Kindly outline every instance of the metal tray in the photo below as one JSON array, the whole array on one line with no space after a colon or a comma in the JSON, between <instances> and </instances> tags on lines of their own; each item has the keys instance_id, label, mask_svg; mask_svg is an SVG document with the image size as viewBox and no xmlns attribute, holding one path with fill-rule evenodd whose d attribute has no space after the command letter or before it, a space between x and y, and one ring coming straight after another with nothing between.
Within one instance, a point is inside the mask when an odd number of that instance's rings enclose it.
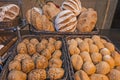
<instances>
[{"instance_id":1,"label":"metal tray","mask_svg":"<svg viewBox=\"0 0 120 80\"><path fill-rule=\"evenodd\" d=\"M0 80L7 80L8 72L9 72L8 68L8 64L9 64L11 60L14 60L12 59L16 56L14 55L17 55L17 51L16 50L17 44L21 42L23 39L28 38L26 39L37 38L39 40L41 40L43 38L47 39L51 37L57 39L57 40L61 40L62 42L62 47L61 52L62 50L62 55L61 60L62 58L63 63L62 67L65 71L63 78L59 80L67 80L68 76L68 62L66 58L65 48L65 44L62 37L56 36L50 35L52 36L42 35L24 35L23 37L22 35L21 41L17 41L16 45L11 52L12 52L12 54L7 61L4 67L3 68L3 69L0 75ZM49 80L51 79L47 79L45 80Z\"/></svg>"},{"instance_id":2,"label":"metal tray","mask_svg":"<svg viewBox=\"0 0 120 80\"><path fill-rule=\"evenodd\" d=\"M68 50L68 47L67 40L77 38L81 38L82 39L86 38L90 38L94 35L78 35L80 36L76 35L72 35L74 36L66 36L65 40L64 38L66 46L66 50L68 58L69 64L70 68L69 66L70 70L70 74L69 75L71 80L76 80L74 78L75 70L73 68L72 63L70 59L71 58L70 54ZM99 35L103 40L104 38L107 42L111 42L112 44L112 42L108 37ZM120 53L119 49L115 46L115 50L119 53Z\"/></svg>"}]
</instances>

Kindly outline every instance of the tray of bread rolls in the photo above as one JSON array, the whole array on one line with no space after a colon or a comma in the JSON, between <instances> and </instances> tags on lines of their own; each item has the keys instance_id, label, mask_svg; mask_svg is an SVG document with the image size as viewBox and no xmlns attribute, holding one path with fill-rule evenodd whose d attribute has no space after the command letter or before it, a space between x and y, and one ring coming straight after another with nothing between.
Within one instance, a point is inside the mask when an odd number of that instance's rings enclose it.
<instances>
[{"instance_id":1,"label":"tray of bread rolls","mask_svg":"<svg viewBox=\"0 0 120 80\"><path fill-rule=\"evenodd\" d=\"M22 17L21 2L21 0L0 0L0 29L4 29L2 30L6 29L4 30L9 29L13 29L20 25L22 25L22 19L21 21Z\"/></svg>"},{"instance_id":2,"label":"tray of bread rolls","mask_svg":"<svg viewBox=\"0 0 120 80\"><path fill-rule=\"evenodd\" d=\"M119 80L120 78L120 52L115 46L106 36L92 35L89 35L85 36L72 36L66 37L66 43L67 51L69 59L69 64L71 72L71 79L74 80Z\"/></svg>"},{"instance_id":3,"label":"tray of bread rolls","mask_svg":"<svg viewBox=\"0 0 120 80\"><path fill-rule=\"evenodd\" d=\"M0 76L0 80L34 80L67 80L68 74L68 63L66 58L64 42L62 38L63 37L56 36L52 36L32 35L24 35L23 37L22 35L21 41L18 41L12 51L12 54L7 61L5 66L3 67L3 71L2 71Z\"/></svg>"},{"instance_id":4,"label":"tray of bread rolls","mask_svg":"<svg viewBox=\"0 0 120 80\"><path fill-rule=\"evenodd\" d=\"M107 0L101 0L100 2L96 0L62 0L58 1L54 0L39 0L41 5L40 7L38 6L36 7L37 3L36 5L34 4L31 8L26 11L26 18L29 24L31 29L30 30L34 32L41 33L46 34L44 33L51 34L98 34L99 32L99 28L103 27L105 16L106 18L106 11L108 8ZM104 6L104 9L99 7L97 6L101 5ZM31 3L33 4L32 1ZM106 4L103 4L104 3Z\"/></svg>"}]
</instances>

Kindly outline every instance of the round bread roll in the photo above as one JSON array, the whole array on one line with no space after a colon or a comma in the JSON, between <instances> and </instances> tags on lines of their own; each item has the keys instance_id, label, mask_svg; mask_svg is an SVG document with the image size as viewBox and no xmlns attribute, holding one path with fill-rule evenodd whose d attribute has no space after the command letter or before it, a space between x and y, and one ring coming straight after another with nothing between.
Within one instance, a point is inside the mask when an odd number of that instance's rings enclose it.
<instances>
[{"instance_id":1,"label":"round bread roll","mask_svg":"<svg viewBox=\"0 0 120 80\"><path fill-rule=\"evenodd\" d=\"M41 55L45 56L48 60L51 58L51 54L49 50L48 49L44 49L41 53Z\"/></svg>"},{"instance_id":2,"label":"round bread roll","mask_svg":"<svg viewBox=\"0 0 120 80\"><path fill-rule=\"evenodd\" d=\"M96 44L99 50L100 49L104 48L104 46L102 42L100 41L93 41L95 42L95 46Z\"/></svg>"},{"instance_id":3,"label":"round bread roll","mask_svg":"<svg viewBox=\"0 0 120 80\"><path fill-rule=\"evenodd\" d=\"M76 40L75 39L71 39L69 43L67 44L72 45L73 45L77 47L77 45L78 45Z\"/></svg>"},{"instance_id":4,"label":"round bread roll","mask_svg":"<svg viewBox=\"0 0 120 80\"><path fill-rule=\"evenodd\" d=\"M45 44L41 43L39 43L36 45L36 49L38 53L39 53L46 48Z\"/></svg>"},{"instance_id":5,"label":"round bread roll","mask_svg":"<svg viewBox=\"0 0 120 80\"><path fill-rule=\"evenodd\" d=\"M80 52L80 51L78 47L73 45L70 45L68 49L70 54L70 55L79 54Z\"/></svg>"},{"instance_id":6,"label":"round bread roll","mask_svg":"<svg viewBox=\"0 0 120 80\"><path fill-rule=\"evenodd\" d=\"M114 68L115 64L115 62L111 56L110 55L106 55L104 56L103 57L103 61L105 61L109 64L111 69Z\"/></svg>"},{"instance_id":7,"label":"round bread roll","mask_svg":"<svg viewBox=\"0 0 120 80\"><path fill-rule=\"evenodd\" d=\"M43 69L35 69L31 71L28 75L28 80L45 80L46 78L46 71Z\"/></svg>"},{"instance_id":8,"label":"round bread roll","mask_svg":"<svg viewBox=\"0 0 120 80\"><path fill-rule=\"evenodd\" d=\"M90 77L91 80L109 80L107 76L102 74L92 74Z\"/></svg>"},{"instance_id":9,"label":"round bread roll","mask_svg":"<svg viewBox=\"0 0 120 80\"><path fill-rule=\"evenodd\" d=\"M22 42L26 44L26 46L29 42L30 43L29 39L25 38Z\"/></svg>"},{"instance_id":10,"label":"round bread roll","mask_svg":"<svg viewBox=\"0 0 120 80\"><path fill-rule=\"evenodd\" d=\"M78 18L77 29L81 32L91 32L94 28L97 21L97 12L94 10L90 8L89 9L81 13L79 17Z\"/></svg>"},{"instance_id":11,"label":"round bread roll","mask_svg":"<svg viewBox=\"0 0 120 80\"><path fill-rule=\"evenodd\" d=\"M94 44L90 44L89 47L89 51L91 54L94 53L98 53L99 51L98 47Z\"/></svg>"},{"instance_id":12,"label":"round bread roll","mask_svg":"<svg viewBox=\"0 0 120 80\"><path fill-rule=\"evenodd\" d=\"M36 48L32 43L28 43L27 46L27 48L29 55L32 55L36 53Z\"/></svg>"},{"instance_id":13,"label":"round bread roll","mask_svg":"<svg viewBox=\"0 0 120 80\"><path fill-rule=\"evenodd\" d=\"M68 10L64 10L60 12L57 16L55 20L55 27L57 31L62 32L74 32L76 28L77 20L76 16L75 15L72 11Z\"/></svg>"},{"instance_id":14,"label":"round bread roll","mask_svg":"<svg viewBox=\"0 0 120 80\"><path fill-rule=\"evenodd\" d=\"M75 39L78 45L83 41L82 39L78 38Z\"/></svg>"},{"instance_id":15,"label":"round bread roll","mask_svg":"<svg viewBox=\"0 0 120 80\"><path fill-rule=\"evenodd\" d=\"M111 55L115 62L116 67L117 66L120 66L120 54L116 51L114 51L114 53L113 51Z\"/></svg>"},{"instance_id":16,"label":"round bread roll","mask_svg":"<svg viewBox=\"0 0 120 80\"><path fill-rule=\"evenodd\" d=\"M112 69L108 75L109 79L112 80L120 80L120 71L116 70L117 69Z\"/></svg>"},{"instance_id":17,"label":"round bread roll","mask_svg":"<svg viewBox=\"0 0 120 80\"><path fill-rule=\"evenodd\" d=\"M108 42L104 44L105 47L111 51L109 52L111 52L115 51L115 47L112 43Z\"/></svg>"},{"instance_id":18,"label":"round bread roll","mask_svg":"<svg viewBox=\"0 0 120 80\"><path fill-rule=\"evenodd\" d=\"M42 38L41 43L47 45L48 44L48 40L47 39L43 39Z\"/></svg>"},{"instance_id":19,"label":"round bread roll","mask_svg":"<svg viewBox=\"0 0 120 80\"><path fill-rule=\"evenodd\" d=\"M87 72L82 71L84 70L80 70L76 72L75 72L74 76L75 80L90 80L90 79L86 73Z\"/></svg>"},{"instance_id":20,"label":"round bread roll","mask_svg":"<svg viewBox=\"0 0 120 80\"><path fill-rule=\"evenodd\" d=\"M19 54L15 56L14 60L16 60L20 62L22 61L20 60L27 59L31 59L31 57L27 54Z\"/></svg>"},{"instance_id":21,"label":"round bread roll","mask_svg":"<svg viewBox=\"0 0 120 80\"><path fill-rule=\"evenodd\" d=\"M106 40L101 38L101 42L104 44L108 42Z\"/></svg>"},{"instance_id":22,"label":"round bread roll","mask_svg":"<svg viewBox=\"0 0 120 80\"><path fill-rule=\"evenodd\" d=\"M9 72L8 76L8 80L26 80L27 79L27 75L21 71L13 70Z\"/></svg>"},{"instance_id":23,"label":"round bread roll","mask_svg":"<svg viewBox=\"0 0 120 80\"><path fill-rule=\"evenodd\" d=\"M120 66L117 66L116 69L120 71Z\"/></svg>"},{"instance_id":24,"label":"round bread roll","mask_svg":"<svg viewBox=\"0 0 120 80\"><path fill-rule=\"evenodd\" d=\"M47 46L48 51L49 50L51 54L55 51L55 47L54 44L48 43Z\"/></svg>"},{"instance_id":25,"label":"round bread roll","mask_svg":"<svg viewBox=\"0 0 120 80\"><path fill-rule=\"evenodd\" d=\"M15 60L14 60L10 62L8 66L9 70L9 71L14 70L19 70L20 72L21 68L21 63L19 61Z\"/></svg>"},{"instance_id":26,"label":"round bread roll","mask_svg":"<svg viewBox=\"0 0 120 80\"><path fill-rule=\"evenodd\" d=\"M56 41L56 39L51 37L48 39L49 43L54 44Z\"/></svg>"},{"instance_id":27,"label":"round bread roll","mask_svg":"<svg viewBox=\"0 0 120 80\"><path fill-rule=\"evenodd\" d=\"M83 65L83 70L89 75L94 74L96 70L96 69L95 65L91 62L90 61L86 61Z\"/></svg>"},{"instance_id":28,"label":"round bread roll","mask_svg":"<svg viewBox=\"0 0 120 80\"><path fill-rule=\"evenodd\" d=\"M22 42L18 44L17 47L17 53L20 54L27 54L27 48L25 43Z\"/></svg>"},{"instance_id":29,"label":"round bread roll","mask_svg":"<svg viewBox=\"0 0 120 80\"><path fill-rule=\"evenodd\" d=\"M75 54L71 56L71 61L74 69L76 70L80 70L83 64L83 61L80 55L76 54Z\"/></svg>"},{"instance_id":30,"label":"round bread roll","mask_svg":"<svg viewBox=\"0 0 120 80\"><path fill-rule=\"evenodd\" d=\"M56 51L57 50L61 49L62 45L62 42L59 40L54 43L55 47Z\"/></svg>"},{"instance_id":31,"label":"round bread roll","mask_svg":"<svg viewBox=\"0 0 120 80\"><path fill-rule=\"evenodd\" d=\"M60 68L50 68L48 71L48 75L51 80L56 80L61 79L64 75L64 71L65 73L64 69Z\"/></svg>"},{"instance_id":32,"label":"round bread roll","mask_svg":"<svg viewBox=\"0 0 120 80\"><path fill-rule=\"evenodd\" d=\"M28 73L33 69L34 69L35 66L33 60L31 59L23 59L22 62L22 71L26 73Z\"/></svg>"},{"instance_id":33,"label":"round bread roll","mask_svg":"<svg viewBox=\"0 0 120 80\"><path fill-rule=\"evenodd\" d=\"M99 62L96 66L96 70L97 68L96 73L101 74L105 74L109 73L110 69L110 65L106 62L104 61Z\"/></svg>"},{"instance_id":34,"label":"round bread roll","mask_svg":"<svg viewBox=\"0 0 120 80\"><path fill-rule=\"evenodd\" d=\"M35 46L39 43L38 39L34 38L32 38L31 40L30 38L30 43L31 43Z\"/></svg>"},{"instance_id":35,"label":"round bread roll","mask_svg":"<svg viewBox=\"0 0 120 80\"><path fill-rule=\"evenodd\" d=\"M58 58L53 58L49 60L49 67L52 68L61 68L62 66L62 60Z\"/></svg>"},{"instance_id":36,"label":"round bread roll","mask_svg":"<svg viewBox=\"0 0 120 80\"><path fill-rule=\"evenodd\" d=\"M59 50L55 50L55 51L52 56L52 58L60 58L62 56L62 52Z\"/></svg>"},{"instance_id":37,"label":"round bread roll","mask_svg":"<svg viewBox=\"0 0 120 80\"><path fill-rule=\"evenodd\" d=\"M56 5L52 2L47 2L47 4L43 6L43 12L47 17L48 19L52 20L60 11L60 9L56 7Z\"/></svg>"},{"instance_id":38,"label":"round bread roll","mask_svg":"<svg viewBox=\"0 0 120 80\"><path fill-rule=\"evenodd\" d=\"M91 56L91 58L94 64L96 64L102 61L102 55L99 53L92 53Z\"/></svg>"},{"instance_id":39,"label":"round bread roll","mask_svg":"<svg viewBox=\"0 0 120 80\"><path fill-rule=\"evenodd\" d=\"M93 40L89 38L85 38L84 41L88 43L89 45L93 44Z\"/></svg>"},{"instance_id":40,"label":"round bread roll","mask_svg":"<svg viewBox=\"0 0 120 80\"><path fill-rule=\"evenodd\" d=\"M100 36L96 35L94 35L93 34L92 39L95 43L95 41L100 41L101 40Z\"/></svg>"},{"instance_id":41,"label":"round bread roll","mask_svg":"<svg viewBox=\"0 0 120 80\"><path fill-rule=\"evenodd\" d=\"M84 41L79 44L79 48L81 52L85 51L89 52L89 44L86 42Z\"/></svg>"},{"instance_id":42,"label":"round bread roll","mask_svg":"<svg viewBox=\"0 0 120 80\"><path fill-rule=\"evenodd\" d=\"M82 58L84 62L88 61L92 62L91 58L88 52L84 51L85 52L81 52L80 55Z\"/></svg>"},{"instance_id":43,"label":"round bread roll","mask_svg":"<svg viewBox=\"0 0 120 80\"><path fill-rule=\"evenodd\" d=\"M80 13L82 8L80 0L66 0L68 1L64 1L61 8L63 9L61 10L70 10L76 15L74 16L78 16Z\"/></svg>"},{"instance_id":44,"label":"round bread roll","mask_svg":"<svg viewBox=\"0 0 120 80\"><path fill-rule=\"evenodd\" d=\"M48 67L48 62L47 58L41 55L40 56L36 58L35 62L37 70L38 69L44 69Z\"/></svg>"},{"instance_id":45,"label":"round bread roll","mask_svg":"<svg viewBox=\"0 0 120 80\"><path fill-rule=\"evenodd\" d=\"M32 60L34 61L37 60L35 59L41 55L39 53L35 53L34 55L33 53Z\"/></svg>"},{"instance_id":46,"label":"round bread roll","mask_svg":"<svg viewBox=\"0 0 120 80\"><path fill-rule=\"evenodd\" d=\"M106 48L102 48L100 51L100 52L103 56L106 55L111 55L110 51Z\"/></svg>"}]
</instances>

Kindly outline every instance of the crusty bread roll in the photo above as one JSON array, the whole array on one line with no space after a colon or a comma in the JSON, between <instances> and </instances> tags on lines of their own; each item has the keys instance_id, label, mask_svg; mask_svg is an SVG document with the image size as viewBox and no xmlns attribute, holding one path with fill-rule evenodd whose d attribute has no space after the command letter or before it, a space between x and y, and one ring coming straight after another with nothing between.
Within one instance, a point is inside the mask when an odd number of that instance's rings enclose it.
<instances>
[{"instance_id":1,"label":"crusty bread roll","mask_svg":"<svg viewBox=\"0 0 120 80\"><path fill-rule=\"evenodd\" d=\"M21 71L14 70L10 71L10 73L8 75L8 80L26 80L27 79L27 75Z\"/></svg>"},{"instance_id":2,"label":"crusty bread roll","mask_svg":"<svg viewBox=\"0 0 120 80\"><path fill-rule=\"evenodd\" d=\"M112 69L108 75L109 79L112 80L120 80L120 71L116 70L117 69Z\"/></svg>"},{"instance_id":3,"label":"crusty bread roll","mask_svg":"<svg viewBox=\"0 0 120 80\"><path fill-rule=\"evenodd\" d=\"M42 43L38 43L36 46L36 49L38 53L39 53L46 48L46 45Z\"/></svg>"},{"instance_id":4,"label":"crusty bread roll","mask_svg":"<svg viewBox=\"0 0 120 80\"><path fill-rule=\"evenodd\" d=\"M27 48L29 55L32 55L36 53L36 45L35 47L32 43L28 43L27 46Z\"/></svg>"},{"instance_id":5,"label":"crusty bread roll","mask_svg":"<svg viewBox=\"0 0 120 80\"><path fill-rule=\"evenodd\" d=\"M93 40L89 38L85 38L84 41L88 43L89 45L92 44L93 44Z\"/></svg>"},{"instance_id":6,"label":"crusty bread roll","mask_svg":"<svg viewBox=\"0 0 120 80\"><path fill-rule=\"evenodd\" d=\"M5 21L7 21L14 20L19 14L20 9L19 6L18 6L14 4L6 4L8 5L1 6L0 9L1 10L0 15L0 22Z\"/></svg>"},{"instance_id":7,"label":"crusty bread roll","mask_svg":"<svg viewBox=\"0 0 120 80\"><path fill-rule=\"evenodd\" d=\"M110 51L108 51L110 50L106 48L102 48L100 51L100 52L103 56L106 55L111 55Z\"/></svg>"},{"instance_id":8,"label":"crusty bread roll","mask_svg":"<svg viewBox=\"0 0 120 80\"><path fill-rule=\"evenodd\" d=\"M83 70L89 75L94 74L96 70L96 69L95 65L91 62L90 61L86 61L83 65Z\"/></svg>"},{"instance_id":9,"label":"crusty bread roll","mask_svg":"<svg viewBox=\"0 0 120 80\"><path fill-rule=\"evenodd\" d=\"M21 63L19 61L15 60L14 60L10 62L8 66L9 71L14 70L21 70Z\"/></svg>"},{"instance_id":10,"label":"crusty bread roll","mask_svg":"<svg viewBox=\"0 0 120 80\"><path fill-rule=\"evenodd\" d=\"M76 46L72 45L70 45L68 49L69 49L69 51L70 55L79 54L80 53L80 49Z\"/></svg>"},{"instance_id":11,"label":"crusty bread roll","mask_svg":"<svg viewBox=\"0 0 120 80\"><path fill-rule=\"evenodd\" d=\"M51 58L51 54L49 50L48 49L44 49L41 53L41 55L45 56L48 60Z\"/></svg>"},{"instance_id":12,"label":"crusty bread roll","mask_svg":"<svg viewBox=\"0 0 120 80\"><path fill-rule=\"evenodd\" d=\"M65 11L61 11L57 16L55 20L55 27L57 31L62 32L74 32L76 28L77 20L77 19L72 11L68 10L63 10Z\"/></svg>"},{"instance_id":13,"label":"crusty bread roll","mask_svg":"<svg viewBox=\"0 0 120 80\"><path fill-rule=\"evenodd\" d=\"M89 44L86 42L84 41L79 44L79 48L81 52L85 51L89 52Z\"/></svg>"},{"instance_id":14,"label":"crusty bread roll","mask_svg":"<svg viewBox=\"0 0 120 80\"><path fill-rule=\"evenodd\" d=\"M17 47L17 53L23 54L27 54L27 48L25 43L22 42L18 44Z\"/></svg>"},{"instance_id":15,"label":"crusty bread roll","mask_svg":"<svg viewBox=\"0 0 120 80\"><path fill-rule=\"evenodd\" d=\"M64 1L61 7L63 10L70 10L76 15L74 16L78 16L80 13L82 8L80 0L66 0L68 1Z\"/></svg>"},{"instance_id":16,"label":"crusty bread roll","mask_svg":"<svg viewBox=\"0 0 120 80\"><path fill-rule=\"evenodd\" d=\"M34 53L36 54L33 54L32 59L35 63L36 58L40 56L40 54L39 53Z\"/></svg>"},{"instance_id":17,"label":"crusty bread roll","mask_svg":"<svg viewBox=\"0 0 120 80\"><path fill-rule=\"evenodd\" d=\"M92 53L91 56L91 58L94 64L96 64L102 61L102 55L99 53Z\"/></svg>"},{"instance_id":18,"label":"crusty bread roll","mask_svg":"<svg viewBox=\"0 0 120 80\"><path fill-rule=\"evenodd\" d=\"M108 42L103 45L111 51L109 52L111 52L115 51L115 47L112 43Z\"/></svg>"},{"instance_id":19,"label":"crusty bread roll","mask_svg":"<svg viewBox=\"0 0 120 80\"><path fill-rule=\"evenodd\" d=\"M95 46L96 44L99 49L105 48L104 47L104 46L102 42L97 40L95 42L94 40Z\"/></svg>"},{"instance_id":20,"label":"crusty bread roll","mask_svg":"<svg viewBox=\"0 0 120 80\"><path fill-rule=\"evenodd\" d=\"M30 38L30 43L31 43L35 46L39 43L38 39L34 38L32 38L31 40Z\"/></svg>"},{"instance_id":21,"label":"crusty bread roll","mask_svg":"<svg viewBox=\"0 0 120 80\"><path fill-rule=\"evenodd\" d=\"M71 61L74 69L76 70L80 70L83 64L83 61L80 55L76 54L75 54L71 56Z\"/></svg>"},{"instance_id":22,"label":"crusty bread roll","mask_svg":"<svg viewBox=\"0 0 120 80\"><path fill-rule=\"evenodd\" d=\"M62 54L61 50L54 50L56 51L52 54L52 58L59 58L63 55Z\"/></svg>"},{"instance_id":23,"label":"crusty bread roll","mask_svg":"<svg viewBox=\"0 0 120 80\"><path fill-rule=\"evenodd\" d=\"M94 44L90 44L89 47L89 51L91 54L94 53L98 53L99 51L98 47Z\"/></svg>"},{"instance_id":24,"label":"crusty bread roll","mask_svg":"<svg viewBox=\"0 0 120 80\"><path fill-rule=\"evenodd\" d=\"M22 42L26 44L26 45L30 42L29 39L25 38Z\"/></svg>"},{"instance_id":25,"label":"crusty bread roll","mask_svg":"<svg viewBox=\"0 0 120 80\"><path fill-rule=\"evenodd\" d=\"M52 68L61 68L62 66L62 60L59 58L51 58L49 61L49 67Z\"/></svg>"},{"instance_id":26,"label":"crusty bread roll","mask_svg":"<svg viewBox=\"0 0 120 80\"><path fill-rule=\"evenodd\" d=\"M59 40L54 43L55 47L56 51L57 50L61 49L62 45L62 42Z\"/></svg>"},{"instance_id":27,"label":"crusty bread roll","mask_svg":"<svg viewBox=\"0 0 120 80\"><path fill-rule=\"evenodd\" d=\"M78 45L83 41L81 38L77 38L75 39Z\"/></svg>"},{"instance_id":28,"label":"crusty bread roll","mask_svg":"<svg viewBox=\"0 0 120 80\"><path fill-rule=\"evenodd\" d=\"M102 74L92 74L90 77L91 80L109 80L107 76Z\"/></svg>"},{"instance_id":29,"label":"crusty bread roll","mask_svg":"<svg viewBox=\"0 0 120 80\"><path fill-rule=\"evenodd\" d=\"M87 72L82 71L84 70L80 70L76 72L75 72L74 76L75 80L90 80L90 79L86 73Z\"/></svg>"},{"instance_id":30,"label":"crusty bread roll","mask_svg":"<svg viewBox=\"0 0 120 80\"><path fill-rule=\"evenodd\" d=\"M78 45L76 40L74 39L70 39L72 40L68 40L68 45L73 45L77 47Z\"/></svg>"},{"instance_id":31,"label":"crusty bread roll","mask_svg":"<svg viewBox=\"0 0 120 80\"><path fill-rule=\"evenodd\" d=\"M96 70L97 68L96 73L101 74L106 74L110 72L110 66L107 62L103 61L99 62L96 66Z\"/></svg>"},{"instance_id":32,"label":"crusty bread roll","mask_svg":"<svg viewBox=\"0 0 120 80\"><path fill-rule=\"evenodd\" d=\"M97 21L97 12L90 8L88 10L81 13L78 19L77 28L80 32L91 32L94 28Z\"/></svg>"},{"instance_id":33,"label":"crusty bread roll","mask_svg":"<svg viewBox=\"0 0 120 80\"><path fill-rule=\"evenodd\" d=\"M56 5L52 2L47 2L47 4L43 6L43 12L47 17L48 19L52 20L60 11L60 9L56 7Z\"/></svg>"}]
</instances>

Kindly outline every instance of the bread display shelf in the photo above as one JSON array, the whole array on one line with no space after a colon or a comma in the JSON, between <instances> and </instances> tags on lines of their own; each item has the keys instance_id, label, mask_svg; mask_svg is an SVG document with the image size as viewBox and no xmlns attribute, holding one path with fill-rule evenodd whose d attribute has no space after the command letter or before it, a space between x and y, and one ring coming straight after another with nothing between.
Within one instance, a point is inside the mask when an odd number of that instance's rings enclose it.
<instances>
[{"instance_id":1,"label":"bread display shelf","mask_svg":"<svg viewBox=\"0 0 120 80\"><path fill-rule=\"evenodd\" d=\"M8 66L9 64L14 58L17 54L17 50L15 49L17 49L17 45L24 39L30 39L35 38L39 40L40 41L42 39L54 38L54 39L62 41L62 45L61 50L62 54L61 58L62 62L62 67L64 70L64 76L60 79L58 80L67 80L68 76L68 62L66 58L65 48L65 44L62 37L58 36L48 35L50 36L44 35L26 35L22 36L22 37L21 41L17 41L17 43L16 43L14 48L10 51L12 54L8 59L4 67L3 68L3 69L0 75L0 80L7 80L8 75L9 71ZM46 80L50 80L47 76ZM48 68L45 69L47 73L48 69Z\"/></svg>"},{"instance_id":2,"label":"bread display shelf","mask_svg":"<svg viewBox=\"0 0 120 80\"><path fill-rule=\"evenodd\" d=\"M71 80L75 80L75 76L74 77L75 73L76 72L80 70L76 70L75 69L72 64L71 57L71 55L69 51L69 46L67 42L68 42L68 40L79 38L83 40L83 39L88 38L92 38L93 35L74 35L72 36L66 36L65 40L67 53L69 64L70 68L70 72L71 72L69 75ZM88 77L90 78L90 75L92 74L90 74L83 70L86 70L82 68L84 67L82 66L84 65L80 66L83 67L80 69L82 71L77 74L77 78L76 79L78 79L78 75L80 78L80 76L85 79L86 78L86 80L89 80ZM120 53L119 49L115 46L109 38L105 36L101 36L99 35L101 39L103 39L107 41L108 42L112 43L114 45L115 51L116 52L118 52L115 54ZM102 63L104 61L105 63L105 60L103 60L103 56L107 55L106 58L107 60L107 56L110 54L103 54L99 52L102 56ZM103 76L105 80L106 77L107 76L107 78L106 80L109 80L107 74L108 74L107 72L106 75L106 76L105 76L101 75L98 76L101 76L101 78L99 77L100 80L102 79L102 76ZM117 69L118 65L116 65L116 61L113 69L114 72L115 69L118 70L119 73L119 69ZM83 59L83 57L81 57L83 60L83 64L88 61L89 59L90 61L89 56L86 61ZM112 78L110 74L112 73L110 73L109 72L109 78L113 79ZM114 55L114 51L113 54L110 50L111 55L109 56ZM120 75L116 75L118 76L116 77L113 78L117 79L120 77L117 77ZM96 80L97 78L98 77L95 78L94 76L93 80ZM91 59L92 61L91 54L91 53L89 53ZM112 67L111 69L110 67L110 71L112 71ZM88 75L87 78L86 77L86 73ZM101 50L104 48L99 49ZM95 65L98 63L93 64ZM97 74L96 71L95 73ZM106 62L108 63L110 62ZM111 66L109 63L110 66L111 67ZM84 74L85 76L83 76ZM85 58L85 55L84 57ZM112 57L113 59L113 56ZM119 58L120 60L120 57Z\"/></svg>"}]
</instances>

